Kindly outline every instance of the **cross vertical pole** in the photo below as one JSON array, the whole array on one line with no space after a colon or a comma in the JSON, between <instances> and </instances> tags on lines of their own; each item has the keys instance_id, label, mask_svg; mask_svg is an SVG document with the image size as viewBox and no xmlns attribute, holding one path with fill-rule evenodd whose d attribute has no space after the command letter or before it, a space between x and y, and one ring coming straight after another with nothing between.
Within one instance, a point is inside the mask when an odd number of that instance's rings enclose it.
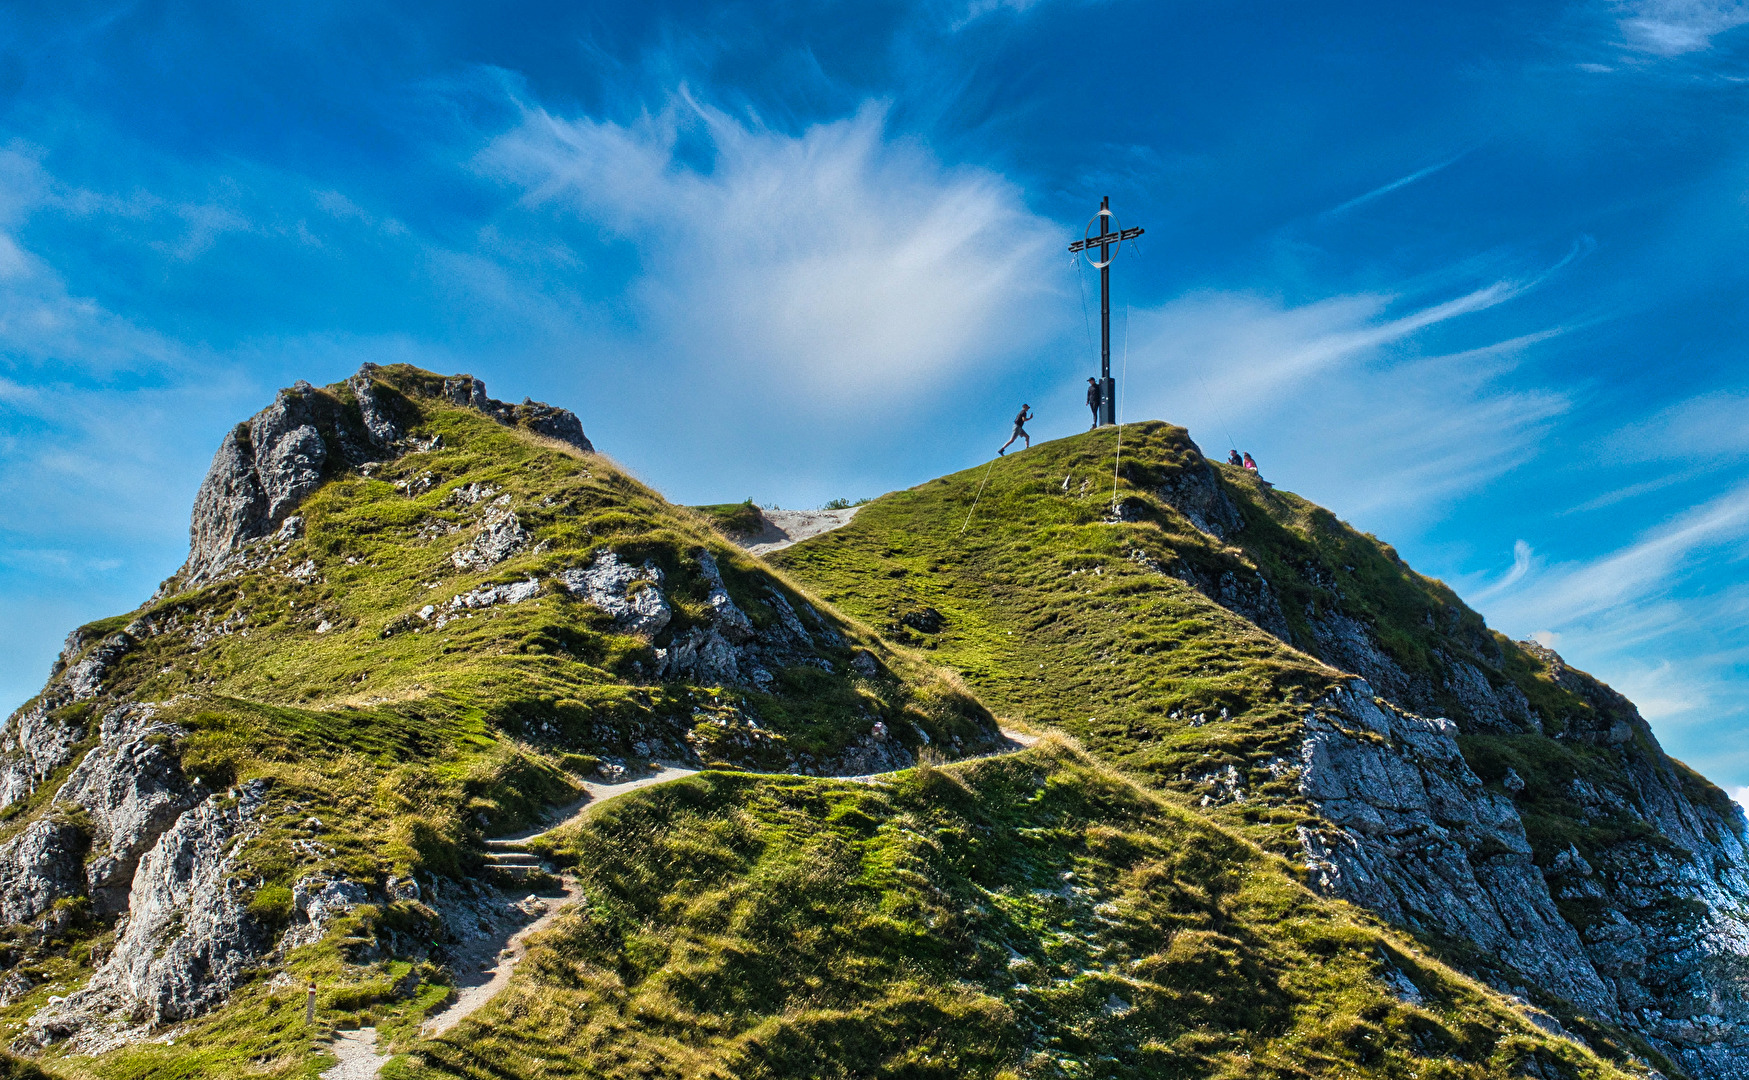
<instances>
[{"instance_id":1,"label":"cross vertical pole","mask_svg":"<svg viewBox=\"0 0 1749 1080\"><path fill-rule=\"evenodd\" d=\"M1103 426L1115 424L1115 383L1110 373L1110 264L1111 256L1110 243L1101 243L1100 285L1101 289L1101 410L1100 421ZM1107 221L1109 214L1109 196L1102 197L1100 220L1100 231L1102 238L1111 234Z\"/></svg>"},{"instance_id":2,"label":"cross vertical pole","mask_svg":"<svg viewBox=\"0 0 1749 1080\"><path fill-rule=\"evenodd\" d=\"M1089 224L1089 230L1097 222L1098 235L1086 235L1069 246L1069 252L1089 259L1094 248L1101 252L1095 264L1100 271L1101 313L1101 363L1099 387L1101 399L1098 417L1099 425L1110 425L1116 422L1116 387L1110 372L1110 262L1124 242L1133 240L1144 233L1141 227L1117 228L1115 218L1110 210L1108 196L1103 198L1098 213Z\"/></svg>"}]
</instances>

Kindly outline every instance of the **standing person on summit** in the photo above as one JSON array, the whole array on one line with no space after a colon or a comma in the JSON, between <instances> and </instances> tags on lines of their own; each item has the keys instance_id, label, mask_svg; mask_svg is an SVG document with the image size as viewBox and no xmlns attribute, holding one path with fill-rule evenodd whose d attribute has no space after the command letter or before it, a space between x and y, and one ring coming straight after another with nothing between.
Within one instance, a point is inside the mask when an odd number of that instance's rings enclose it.
<instances>
[{"instance_id":1,"label":"standing person on summit","mask_svg":"<svg viewBox=\"0 0 1749 1080\"><path fill-rule=\"evenodd\" d=\"M1030 437L1024 428L1024 423L1031 419L1030 404L1023 404L1022 408L1015 418L1013 433L1008 441L998 451L999 456L1004 456L1007 448L1017 439L1022 438L1026 439L1026 448L1030 448Z\"/></svg>"},{"instance_id":2,"label":"standing person on summit","mask_svg":"<svg viewBox=\"0 0 1749 1080\"><path fill-rule=\"evenodd\" d=\"M1089 376L1086 399L1092 413L1092 419L1091 430L1099 425L1101 408L1103 401L1102 391L1096 379Z\"/></svg>"}]
</instances>

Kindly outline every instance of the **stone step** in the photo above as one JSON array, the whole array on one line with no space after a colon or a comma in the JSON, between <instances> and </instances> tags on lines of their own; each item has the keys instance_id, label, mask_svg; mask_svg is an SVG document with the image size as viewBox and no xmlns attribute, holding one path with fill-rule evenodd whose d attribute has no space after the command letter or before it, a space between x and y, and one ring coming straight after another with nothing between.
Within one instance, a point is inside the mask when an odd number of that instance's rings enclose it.
<instances>
[{"instance_id":1,"label":"stone step","mask_svg":"<svg viewBox=\"0 0 1749 1080\"><path fill-rule=\"evenodd\" d=\"M513 839L485 839L484 846L489 849L502 850L521 850L522 846L526 841Z\"/></svg>"},{"instance_id":2,"label":"stone step","mask_svg":"<svg viewBox=\"0 0 1749 1080\"><path fill-rule=\"evenodd\" d=\"M494 866L510 866L514 865L527 866L538 866L540 861L538 857L530 853L516 852L487 852L487 861Z\"/></svg>"}]
</instances>

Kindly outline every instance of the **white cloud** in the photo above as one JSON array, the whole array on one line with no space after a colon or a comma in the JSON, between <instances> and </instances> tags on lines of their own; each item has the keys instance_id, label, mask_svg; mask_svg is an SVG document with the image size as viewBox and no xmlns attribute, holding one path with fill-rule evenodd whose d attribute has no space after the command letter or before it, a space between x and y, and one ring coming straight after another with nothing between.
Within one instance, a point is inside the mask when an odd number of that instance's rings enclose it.
<instances>
[{"instance_id":1,"label":"white cloud","mask_svg":"<svg viewBox=\"0 0 1749 1080\"><path fill-rule=\"evenodd\" d=\"M1530 544L1520 538L1515 542L1513 552L1513 564L1498 582L1488 586L1472 597L1472 601L1479 602L1510 589L1530 571L1534 561L1534 552Z\"/></svg>"},{"instance_id":2,"label":"white cloud","mask_svg":"<svg viewBox=\"0 0 1749 1080\"><path fill-rule=\"evenodd\" d=\"M1660 525L1625 547L1595 560L1549 566L1530 576L1517 588L1503 592L1490 607L1502 625L1535 625L1561 629L1603 615L1620 627L1638 626L1641 633L1654 625L1673 586L1700 570L1703 556L1712 549L1733 549L1749 537L1749 484L1743 484Z\"/></svg>"},{"instance_id":3,"label":"white cloud","mask_svg":"<svg viewBox=\"0 0 1749 1080\"><path fill-rule=\"evenodd\" d=\"M1665 408L1642 421L1624 427L1605 441L1609 457L1616 460L1707 462L1739 459L1749 454L1749 391L1721 390L1693 397Z\"/></svg>"},{"instance_id":4,"label":"white cloud","mask_svg":"<svg viewBox=\"0 0 1749 1080\"><path fill-rule=\"evenodd\" d=\"M1452 355L1422 355L1414 343L1419 332L1501 304L1530 287L1526 282L1498 281L1456 296L1403 311L1391 295L1352 295L1289 308L1264 297L1232 293L1192 295L1155 310L1134 313L1125 416L1166 418L1189 425L1207 450L1224 437L1257 454L1266 476L1326 505L1338 506L1376 528L1404 529L1530 457L1542 429L1569 405L1556 391L1502 385L1522 354L1555 331L1500 341Z\"/></svg>"},{"instance_id":5,"label":"white cloud","mask_svg":"<svg viewBox=\"0 0 1749 1080\"><path fill-rule=\"evenodd\" d=\"M1666 57L1709 49L1715 37L1749 22L1749 4L1740 0L1631 0L1615 4L1620 29L1627 44L1634 49Z\"/></svg>"},{"instance_id":6,"label":"white cloud","mask_svg":"<svg viewBox=\"0 0 1749 1080\"><path fill-rule=\"evenodd\" d=\"M985 169L944 167L915 142L886 137L883 109L872 104L846 119L791 135L755 128L682 94L660 112L626 125L588 118L564 119L535 108L479 157L480 169L523 187L529 205L565 205L636 249L640 272L630 289L641 336L659 338L646 352L654 366L687 356L686 380L713 393L751 390L776 407L842 407L862 401L902 399L937 390L1037 341L1044 325L1040 268L1057 229L1025 208L1018 188Z\"/></svg>"},{"instance_id":7,"label":"white cloud","mask_svg":"<svg viewBox=\"0 0 1749 1080\"><path fill-rule=\"evenodd\" d=\"M1549 563L1536 558L1511 587L1477 594L1475 603L1493 625L1513 635L1538 626L1532 638L1559 650L1571 664L1599 675L1634 701L1676 755L1713 775L1741 777L1749 768L1749 753L1741 745L1740 730L1749 709L1744 679L1749 657L1740 629L1749 621L1749 584L1716 585L1740 577L1731 570L1749 542L1749 482L1667 519L1620 548L1593 559Z\"/></svg>"},{"instance_id":8,"label":"white cloud","mask_svg":"<svg viewBox=\"0 0 1749 1080\"><path fill-rule=\"evenodd\" d=\"M1445 160L1415 171L1371 190L1347 201L1326 212L1326 217L1339 215L1438 173L1463 158L1469 151L1464 151Z\"/></svg>"}]
</instances>

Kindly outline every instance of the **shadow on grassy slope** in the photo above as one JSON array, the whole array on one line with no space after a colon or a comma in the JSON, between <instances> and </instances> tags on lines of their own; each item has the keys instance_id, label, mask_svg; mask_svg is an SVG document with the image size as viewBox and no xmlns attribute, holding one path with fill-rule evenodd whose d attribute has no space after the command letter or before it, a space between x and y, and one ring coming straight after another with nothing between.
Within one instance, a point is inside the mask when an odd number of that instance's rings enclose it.
<instances>
[{"instance_id":1,"label":"shadow on grassy slope","mask_svg":"<svg viewBox=\"0 0 1749 1080\"><path fill-rule=\"evenodd\" d=\"M1348 907L1311 894L1280 860L1126 781L1059 739L1009 757L910 771L878 785L707 773L627 797L554 842L555 855L574 863L588 897L533 950L509 992L445 1039L425 1044L384 1073L399 1078L563 1076L637 1077L1366 1076L1418 1077L1607 1076L1620 1074L1574 1043L1544 1035L1475 983L1418 956L1413 944Z\"/></svg>"}]
</instances>

